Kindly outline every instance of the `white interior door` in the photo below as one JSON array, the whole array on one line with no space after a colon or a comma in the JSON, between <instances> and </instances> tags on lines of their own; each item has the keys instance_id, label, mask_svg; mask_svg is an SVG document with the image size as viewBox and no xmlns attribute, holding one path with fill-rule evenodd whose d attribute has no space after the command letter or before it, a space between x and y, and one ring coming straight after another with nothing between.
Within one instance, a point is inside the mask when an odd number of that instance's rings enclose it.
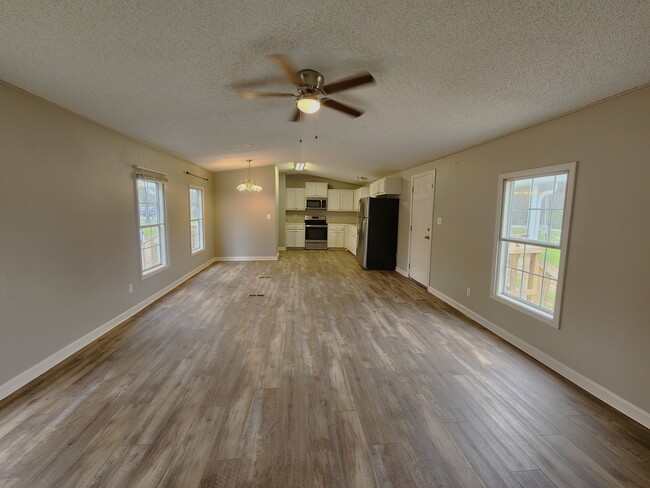
<instances>
[{"instance_id":1,"label":"white interior door","mask_svg":"<svg viewBox=\"0 0 650 488\"><path fill-rule=\"evenodd\" d=\"M434 193L435 171L430 171L412 177L411 224L410 246L409 253L409 277L425 286L429 286L431 249L433 222L433 211Z\"/></svg>"}]
</instances>

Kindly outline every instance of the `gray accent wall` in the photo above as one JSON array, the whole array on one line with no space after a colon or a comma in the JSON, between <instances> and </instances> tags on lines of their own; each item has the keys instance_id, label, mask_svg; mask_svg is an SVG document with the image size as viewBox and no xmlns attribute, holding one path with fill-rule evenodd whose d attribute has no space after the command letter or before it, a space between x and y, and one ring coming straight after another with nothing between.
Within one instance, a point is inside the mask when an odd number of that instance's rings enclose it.
<instances>
[{"instance_id":1,"label":"gray accent wall","mask_svg":"<svg viewBox=\"0 0 650 488\"><path fill-rule=\"evenodd\" d=\"M430 169L436 169L436 177L430 286L645 411L650 412L650 388L647 383L650 370L650 221L650 87L593 106L459 153L401 172L404 190L401 198L397 266L406 271L408 264L408 252L411 176ZM498 174L562 163L578 160L562 314L560 330L556 330L489 297L494 246ZM471 297L466 296L466 287L472 288ZM438 217L442 218L442 225L435 225Z\"/></svg>"},{"instance_id":2,"label":"gray accent wall","mask_svg":"<svg viewBox=\"0 0 650 488\"><path fill-rule=\"evenodd\" d=\"M260 192L240 192L235 189L242 179L248 177L248 169L218 172L213 174L215 233L215 257L228 259L237 258L275 258L277 254L276 191L276 166L271 165L262 167L252 167L251 175L264 189Z\"/></svg>"},{"instance_id":3,"label":"gray accent wall","mask_svg":"<svg viewBox=\"0 0 650 488\"><path fill-rule=\"evenodd\" d=\"M185 170L212 179L210 172L121 135L19 90L0 83L0 251L0 381L1 385L155 294L213 257L213 234L212 184L186 175ZM132 163L168 173L167 201L170 267L144 280L140 276L139 239ZM203 187L205 191L207 249L191 257L188 188L190 183ZM127 293L130 282L134 293Z\"/></svg>"}]
</instances>

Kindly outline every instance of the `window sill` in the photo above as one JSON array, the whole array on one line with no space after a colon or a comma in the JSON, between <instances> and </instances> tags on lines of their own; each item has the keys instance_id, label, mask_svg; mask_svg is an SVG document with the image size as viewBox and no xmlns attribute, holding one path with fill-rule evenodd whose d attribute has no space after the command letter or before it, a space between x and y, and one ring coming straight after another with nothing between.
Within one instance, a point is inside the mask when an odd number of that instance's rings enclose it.
<instances>
[{"instance_id":1,"label":"window sill","mask_svg":"<svg viewBox=\"0 0 650 488\"><path fill-rule=\"evenodd\" d=\"M195 256L202 253L206 251L206 250L205 246L204 248L191 252L191 256Z\"/></svg>"},{"instance_id":2,"label":"window sill","mask_svg":"<svg viewBox=\"0 0 650 488\"><path fill-rule=\"evenodd\" d=\"M144 280L149 278L163 271L164 271L170 267L169 264L165 264L167 265L162 265L147 271L141 274L141 280Z\"/></svg>"},{"instance_id":3,"label":"window sill","mask_svg":"<svg viewBox=\"0 0 650 488\"><path fill-rule=\"evenodd\" d=\"M539 321L547 325L556 329L559 329L559 319L549 314L516 300L510 298L504 295L498 295L491 292L490 297L493 299L502 303Z\"/></svg>"}]
</instances>

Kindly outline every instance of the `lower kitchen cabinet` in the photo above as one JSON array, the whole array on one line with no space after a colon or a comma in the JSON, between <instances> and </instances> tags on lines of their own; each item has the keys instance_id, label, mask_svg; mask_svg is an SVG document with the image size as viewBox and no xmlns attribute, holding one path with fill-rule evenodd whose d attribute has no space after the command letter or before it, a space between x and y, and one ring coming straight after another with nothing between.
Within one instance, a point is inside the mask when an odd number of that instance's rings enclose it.
<instances>
[{"instance_id":1,"label":"lower kitchen cabinet","mask_svg":"<svg viewBox=\"0 0 650 488\"><path fill-rule=\"evenodd\" d=\"M328 224L328 248L345 248L345 224Z\"/></svg>"},{"instance_id":2,"label":"lower kitchen cabinet","mask_svg":"<svg viewBox=\"0 0 650 488\"><path fill-rule=\"evenodd\" d=\"M285 248L305 248L305 231L304 224L285 224Z\"/></svg>"},{"instance_id":3,"label":"lower kitchen cabinet","mask_svg":"<svg viewBox=\"0 0 650 488\"><path fill-rule=\"evenodd\" d=\"M328 248L333 248L346 249L354 255L356 255L357 241L357 229L356 225L346 224L329 224L328 229Z\"/></svg>"},{"instance_id":4,"label":"lower kitchen cabinet","mask_svg":"<svg viewBox=\"0 0 650 488\"><path fill-rule=\"evenodd\" d=\"M345 248L354 255L356 256L358 235L357 232L357 227L353 225L345 225Z\"/></svg>"}]
</instances>

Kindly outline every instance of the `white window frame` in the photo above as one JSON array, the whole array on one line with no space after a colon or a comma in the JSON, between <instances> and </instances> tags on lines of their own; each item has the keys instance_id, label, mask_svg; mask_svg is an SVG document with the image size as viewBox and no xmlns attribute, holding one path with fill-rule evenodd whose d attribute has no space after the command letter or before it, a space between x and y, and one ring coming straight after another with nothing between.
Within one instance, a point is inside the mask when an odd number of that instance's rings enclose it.
<instances>
[{"instance_id":1,"label":"white window frame","mask_svg":"<svg viewBox=\"0 0 650 488\"><path fill-rule=\"evenodd\" d=\"M569 162L567 163L502 174L498 178L498 186L497 207L495 223L495 232L490 297L506 305L557 329L560 329L560 322L565 272L571 223L573 196L577 162ZM503 223L504 189L508 180L512 180L554 175L567 173L567 182L560 243L556 245L547 245L543 247L560 249L560 255L554 311L551 315L542 310L505 295L501 290L503 283L500 267L500 246L502 242L512 242L514 239L503 240L502 235Z\"/></svg>"},{"instance_id":2,"label":"white window frame","mask_svg":"<svg viewBox=\"0 0 650 488\"><path fill-rule=\"evenodd\" d=\"M136 219L137 224L138 246L139 259L140 263L141 279L146 279L170 267L168 245L168 229L166 199L166 187L165 182L156 179L141 175L136 175L135 181ZM141 224L140 219L140 201L138 191L138 181L150 182L158 186L158 194L159 222L156 224ZM157 227L159 232L161 264L145 270L142 249L142 228ZM162 222L159 220L162 214Z\"/></svg>"},{"instance_id":3,"label":"white window frame","mask_svg":"<svg viewBox=\"0 0 650 488\"><path fill-rule=\"evenodd\" d=\"M190 241L190 251L192 256L204 252L206 248L205 241L205 216L204 193L204 187L193 185L189 185L188 191L189 211L189 219ZM191 208L191 190L196 190L200 192L200 201L201 219L192 219ZM200 227L201 247L195 250L192 250L192 221L199 221Z\"/></svg>"}]
</instances>

